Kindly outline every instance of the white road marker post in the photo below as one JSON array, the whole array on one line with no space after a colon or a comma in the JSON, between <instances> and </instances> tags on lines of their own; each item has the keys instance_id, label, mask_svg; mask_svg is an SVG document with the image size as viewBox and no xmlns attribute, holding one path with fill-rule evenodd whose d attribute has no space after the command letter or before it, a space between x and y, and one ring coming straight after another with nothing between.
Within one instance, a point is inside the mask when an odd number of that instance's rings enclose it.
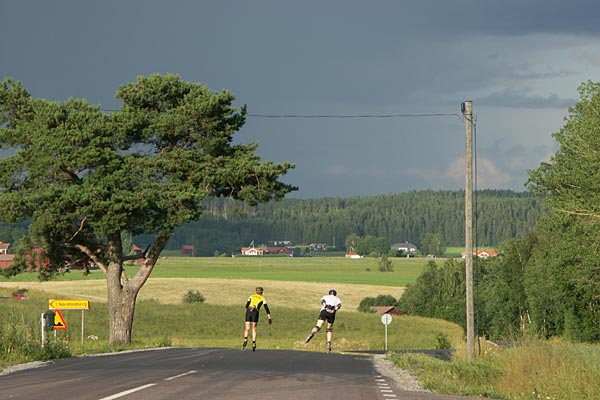
<instances>
[{"instance_id":1,"label":"white road marker post","mask_svg":"<svg viewBox=\"0 0 600 400\"><path fill-rule=\"evenodd\" d=\"M388 325L391 323L392 319L391 315L386 313L382 315L381 320L385 327L385 347L384 349L387 353L388 345Z\"/></svg>"}]
</instances>

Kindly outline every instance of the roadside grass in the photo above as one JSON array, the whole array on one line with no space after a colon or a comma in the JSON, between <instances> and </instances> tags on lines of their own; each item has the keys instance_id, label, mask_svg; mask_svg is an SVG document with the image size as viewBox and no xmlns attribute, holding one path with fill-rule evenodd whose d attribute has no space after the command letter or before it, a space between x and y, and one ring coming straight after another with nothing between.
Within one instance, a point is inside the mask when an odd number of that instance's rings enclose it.
<instances>
[{"instance_id":1,"label":"roadside grass","mask_svg":"<svg viewBox=\"0 0 600 400\"><path fill-rule=\"evenodd\" d=\"M245 309L243 303L236 305L224 305L203 303L181 304L165 304L153 299L139 301L137 306L131 345L112 349L108 346L108 317L107 304L103 302L92 303L90 310L61 310L69 329L50 334L50 343L67 343L73 354L95 353L134 348L144 348L172 346L239 348L243 339ZM325 351L325 331L321 332L306 346L303 341L316 322L319 306L315 305L305 308L294 308L272 305L273 325L268 325L263 311L259 325L258 347L265 349L284 349L316 351ZM441 335L459 343L463 335L461 327L445 321L408 316L395 317L388 327L388 349L401 350L436 348ZM333 350L337 352L347 352L376 350L383 351L385 347L384 327L378 315L346 311L342 308L337 317L334 333ZM28 330L30 341L41 345L41 314L48 308L48 292L29 291L27 300L20 301L5 299L1 305L0 341L9 342L1 333L10 330ZM13 357L7 360L3 356L1 364L30 361L26 350L21 358ZM82 313L84 313L83 341L82 345ZM3 296L7 295L8 289L0 289ZM292 293L290 295L300 298L302 293Z\"/></svg>"},{"instance_id":2,"label":"roadside grass","mask_svg":"<svg viewBox=\"0 0 600 400\"><path fill-rule=\"evenodd\" d=\"M391 354L390 358L401 368L418 377L423 387L442 393L515 400L598 400L600 391L600 347L596 344L577 344L555 340L545 341L532 338L528 338L508 347L500 347L484 341L481 352L473 362L467 362L464 345L451 362L436 359L420 354Z\"/></svg>"},{"instance_id":3,"label":"roadside grass","mask_svg":"<svg viewBox=\"0 0 600 400\"><path fill-rule=\"evenodd\" d=\"M394 317L388 328L388 357L416 377L425 388L442 393L516 400L596 400L600 391L600 346L555 341L525 340L511 347L499 347L483 341L481 351L474 362L467 362L464 334L461 328L446 321L408 316ZM82 310L63 310L63 315L69 326L67 331L51 333L45 348L41 347L40 314L47 309L49 296L61 299L62 293L27 291L27 300L14 300L9 297L14 289L0 288L0 364L0 368L29 361L49 359L81 354L91 354L136 349L173 346L239 348L243 337L243 305L224 305L205 303L179 304L166 304L155 299L143 299L138 302L131 345L110 348L108 341L108 315L106 302L96 301L85 311L83 342L81 328ZM325 337L322 331L306 346L303 341L316 320L318 305L305 308L272 305L274 325L267 325L263 314L259 327L258 349L288 349L300 351L325 351ZM360 313L342 309L335 324L333 347L334 352L353 352L384 349L384 327L378 315ZM449 343L455 351L451 362L412 352L402 353L394 350L415 350L440 348L440 343ZM290 297L302 298L303 293L289 292ZM177 290L181 298L186 290Z\"/></svg>"}]
</instances>

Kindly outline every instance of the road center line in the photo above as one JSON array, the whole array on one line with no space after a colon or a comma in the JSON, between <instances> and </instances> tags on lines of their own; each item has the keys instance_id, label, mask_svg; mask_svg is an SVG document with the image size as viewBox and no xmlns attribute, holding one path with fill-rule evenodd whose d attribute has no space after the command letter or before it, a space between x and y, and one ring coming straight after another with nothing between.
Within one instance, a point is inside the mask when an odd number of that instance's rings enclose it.
<instances>
[{"instance_id":1,"label":"road center line","mask_svg":"<svg viewBox=\"0 0 600 400\"><path fill-rule=\"evenodd\" d=\"M192 370L175 376L174 376L166 378L163 380L167 381L175 379L188 375L196 373L198 371Z\"/></svg>"},{"instance_id":2,"label":"road center line","mask_svg":"<svg viewBox=\"0 0 600 400\"><path fill-rule=\"evenodd\" d=\"M101 400L111 400L119 398L127 395L147 388L156 385L156 383L152 383L145 385L141 386L131 389L100 399Z\"/></svg>"}]
</instances>

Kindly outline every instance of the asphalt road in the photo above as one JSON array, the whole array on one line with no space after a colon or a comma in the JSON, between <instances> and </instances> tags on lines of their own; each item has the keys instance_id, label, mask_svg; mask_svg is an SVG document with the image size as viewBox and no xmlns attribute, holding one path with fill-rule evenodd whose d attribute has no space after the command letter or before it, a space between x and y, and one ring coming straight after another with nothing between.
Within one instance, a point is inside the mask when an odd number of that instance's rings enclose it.
<instances>
[{"instance_id":1,"label":"asphalt road","mask_svg":"<svg viewBox=\"0 0 600 400\"><path fill-rule=\"evenodd\" d=\"M23 370L0 376L0 399L55 400L111 400L115 399L138 400L176 399L245 400L253 399L270 400L311 400L315 399L369 400L373 399L426 400L466 399L419 392L408 392L396 387L393 380L377 373L369 356L291 351L259 350L255 352L229 349L197 348L170 348L164 349L117 353L101 356L83 357L55 360L39 368Z\"/></svg>"}]
</instances>

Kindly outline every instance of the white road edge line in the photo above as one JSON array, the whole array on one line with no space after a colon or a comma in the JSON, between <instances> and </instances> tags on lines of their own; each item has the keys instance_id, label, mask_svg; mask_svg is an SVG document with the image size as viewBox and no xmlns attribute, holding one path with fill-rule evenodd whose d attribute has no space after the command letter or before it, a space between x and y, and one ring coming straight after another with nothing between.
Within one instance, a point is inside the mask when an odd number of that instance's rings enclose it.
<instances>
[{"instance_id":1,"label":"white road edge line","mask_svg":"<svg viewBox=\"0 0 600 400\"><path fill-rule=\"evenodd\" d=\"M128 390L100 399L101 400L111 400L119 398L138 391L157 385L154 383L145 385L141 386Z\"/></svg>"},{"instance_id":2,"label":"white road edge line","mask_svg":"<svg viewBox=\"0 0 600 400\"><path fill-rule=\"evenodd\" d=\"M174 376L166 378L163 380L167 381L175 379L188 375L193 374L197 372L196 370L193 370Z\"/></svg>"}]
</instances>

